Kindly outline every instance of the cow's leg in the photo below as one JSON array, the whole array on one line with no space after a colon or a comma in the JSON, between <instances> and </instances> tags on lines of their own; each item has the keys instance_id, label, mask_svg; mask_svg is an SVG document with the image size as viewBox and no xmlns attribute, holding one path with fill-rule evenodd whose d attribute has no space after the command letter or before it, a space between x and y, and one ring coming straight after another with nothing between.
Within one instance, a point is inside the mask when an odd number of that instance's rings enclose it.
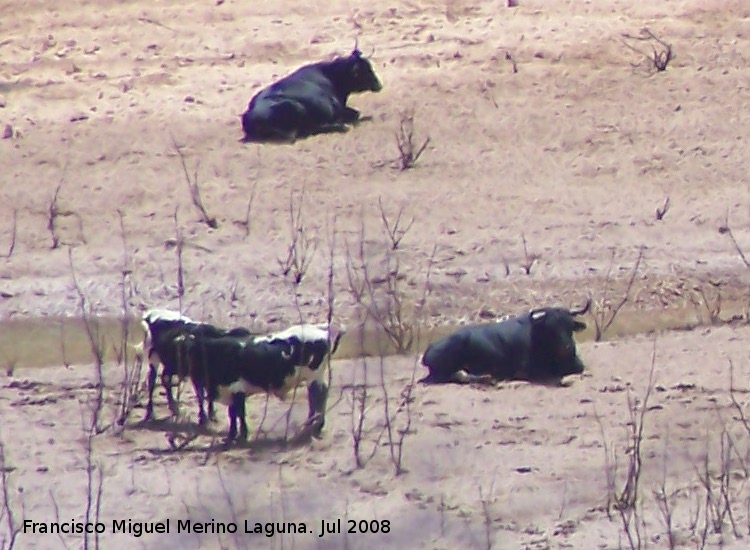
<instances>
[{"instance_id":1,"label":"cow's leg","mask_svg":"<svg viewBox=\"0 0 750 550\"><path fill-rule=\"evenodd\" d=\"M208 417L210 421L215 422L217 421L216 413L215 408L215 401L216 399L214 395L208 393L207 397L208 403Z\"/></svg>"},{"instance_id":2,"label":"cow's leg","mask_svg":"<svg viewBox=\"0 0 750 550\"><path fill-rule=\"evenodd\" d=\"M308 384L308 402L309 408L308 421L312 420L316 415L320 415L320 422L314 431L314 435L319 436L325 424L325 416L328 393L328 386L324 381L314 380Z\"/></svg>"},{"instance_id":3,"label":"cow's leg","mask_svg":"<svg viewBox=\"0 0 750 550\"><path fill-rule=\"evenodd\" d=\"M451 381L463 384L469 384L476 383L474 384L494 385L495 379L490 374L479 375L469 374L465 369L461 369L452 374Z\"/></svg>"},{"instance_id":4,"label":"cow's leg","mask_svg":"<svg viewBox=\"0 0 750 550\"><path fill-rule=\"evenodd\" d=\"M237 433L237 414L236 403L232 395L232 401L228 407L229 425L229 430L224 442L225 445L228 446L236 439Z\"/></svg>"},{"instance_id":5,"label":"cow's leg","mask_svg":"<svg viewBox=\"0 0 750 550\"><path fill-rule=\"evenodd\" d=\"M163 368L161 378L161 382L165 389L169 409L171 413L174 417L178 416L179 412L177 403L174 397L172 390L172 374L166 372Z\"/></svg>"},{"instance_id":6,"label":"cow's leg","mask_svg":"<svg viewBox=\"0 0 750 550\"><path fill-rule=\"evenodd\" d=\"M148 398L146 408L146 413L143 421L147 421L151 419L153 415L153 392L154 392L157 374L157 366L154 364L149 354L149 360L147 380L147 388Z\"/></svg>"},{"instance_id":7,"label":"cow's leg","mask_svg":"<svg viewBox=\"0 0 750 550\"><path fill-rule=\"evenodd\" d=\"M239 420L240 426L240 441L247 441L248 435L248 428L246 420L246 395L243 393L238 393L234 395L233 399Z\"/></svg>"},{"instance_id":8,"label":"cow's leg","mask_svg":"<svg viewBox=\"0 0 750 550\"><path fill-rule=\"evenodd\" d=\"M204 407L204 401L207 393L210 393L202 386L204 385L193 376L192 381L195 395L198 402L198 422L201 426L206 424L207 419ZM211 403L210 399L208 403Z\"/></svg>"},{"instance_id":9,"label":"cow's leg","mask_svg":"<svg viewBox=\"0 0 750 550\"><path fill-rule=\"evenodd\" d=\"M342 118L343 122L353 124L359 121L360 117L360 112L357 110L347 106L344 106L342 114Z\"/></svg>"}]
</instances>

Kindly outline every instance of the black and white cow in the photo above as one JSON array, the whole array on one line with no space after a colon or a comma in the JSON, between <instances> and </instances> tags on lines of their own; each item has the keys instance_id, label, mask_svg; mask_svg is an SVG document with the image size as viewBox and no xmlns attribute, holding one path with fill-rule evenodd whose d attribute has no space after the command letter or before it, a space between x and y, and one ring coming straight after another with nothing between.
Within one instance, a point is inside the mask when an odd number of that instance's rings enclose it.
<instances>
[{"instance_id":1,"label":"black and white cow","mask_svg":"<svg viewBox=\"0 0 750 550\"><path fill-rule=\"evenodd\" d=\"M172 390L175 376L180 381L189 375L188 366L184 359L180 345L183 337L190 334L208 337L216 337L228 335L251 335L247 329L239 328L228 330L194 320L175 311L163 309L151 309L144 312L141 323L144 331L143 351L148 360L147 390L148 398L144 420L150 420L153 415L153 398L158 368L162 365L161 382L165 389L170 412L177 416L177 406Z\"/></svg>"},{"instance_id":2,"label":"black and white cow","mask_svg":"<svg viewBox=\"0 0 750 550\"><path fill-rule=\"evenodd\" d=\"M368 91L380 92L382 85L371 64L356 47L348 56L306 65L258 92L251 100L241 118L245 141L290 141L320 133L347 130L349 124L354 124L360 120L360 113L346 104L350 94Z\"/></svg>"},{"instance_id":3,"label":"black and white cow","mask_svg":"<svg viewBox=\"0 0 750 550\"><path fill-rule=\"evenodd\" d=\"M577 354L573 333L584 330L586 324L574 318L588 312L591 302L590 297L585 306L578 310L556 307L543 307L496 322L463 327L451 334L429 345L422 358L422 364L429 369L429 374L420 381L428 383L440 383L451 382L468 383L515 379L534 381L560 381L564 376L582 373L585 367Z\"/></svg>"},{"instance_id":4,"label":"black and white cow","mask_svg":"<svg viewBox=\"0 0 750 550\"><path fill-rule=\"evenodd\" d=\"M307 384L309 410L308 419L311 423L317 416L319 420L314 433L319 434L325 422L325 410L328 392L328 371L324 362L326 355L336 353L343 331L331 339L330 330L327 324L319 325L305 324L290 327L286 330L262 336L227 336L217 337L194 334L186 335L183 339L190 372L200 402L202 393L198 388L204 388L210 406L215 399L227 405L230 425L227 442L233 441L237 436L237 420L240 425L240 438L247 439L248 431L245 416L245 396L261 393L268 393L283 399L303 381ZM198 408L204 408L201 401Z\"/></svg>"}]
</instances>

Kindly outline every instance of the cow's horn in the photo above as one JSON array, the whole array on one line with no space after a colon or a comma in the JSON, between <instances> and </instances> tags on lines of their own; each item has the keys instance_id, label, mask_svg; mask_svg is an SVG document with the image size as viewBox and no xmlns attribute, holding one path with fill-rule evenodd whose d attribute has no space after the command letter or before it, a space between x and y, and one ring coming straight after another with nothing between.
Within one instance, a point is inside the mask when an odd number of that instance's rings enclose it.
<instances>
[{"instance_id":1,"label":"cow's horn","mask_svg":"<svg viewBox=\"0 0 750 550\"><path fill-rule=\"evenodd\" d=\"M286 352L282 350L281 353L283 359L288 360L293 356L294 350L294 345L289 345L290 351Z\"/></svg>"},{"instance_id":2,"label":"cow's horn","mask_svg":"<svg viewBox=\"0 0 750 550\"><path fill-rule=\"evenodd\" d=\"M577 310L570 310L570 314L574 316L576 316L584 314L589 310L592 303L592 297L590 296L589 295L585 304L581 309Z\"/></svg>"}]
</instances>

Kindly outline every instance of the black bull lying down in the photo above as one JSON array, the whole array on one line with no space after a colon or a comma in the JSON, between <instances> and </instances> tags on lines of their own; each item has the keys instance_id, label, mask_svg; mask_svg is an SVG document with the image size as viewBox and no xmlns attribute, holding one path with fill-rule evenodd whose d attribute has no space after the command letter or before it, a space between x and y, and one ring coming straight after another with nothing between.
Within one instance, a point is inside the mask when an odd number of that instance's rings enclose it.
<instances>
[{"instance_id":1,"label":"black bull lying down","mask_svg":"<svg viewBox=\"0 0 750 550\"><path fill-rule=\"evenodd\" d=\"M246 141L289 141L319 133L345 131L348 124L359 122L360 112L346 105L349 94L368 91L379 92L382 86L370 63L356 47L350 55L332 60L306 65L257 93L251 100L241 119Z\"/></svg>"},{"instance_id":2,"label":"black bull lying down","mask_svg":"<svg viewBox=\"0 0 750 550\"><path fill-rule=\"evenodd\" d=\"M203 401L208 400L208 415L213 418L214 400L220 400L229 406L230 424L230 439L236 438L236 420L240 419L242 436L246 437L247 429L244 417L244 401L246 395L261 392L271 393L283 398L303 380L307 382L309 409L309 420L319 414L320 423L316 428L317 433L322 429L327 395L327 371L323 362L326 356L335 352L344 331L340 330L330 346L330 331L328 325L295 325L285 330L267 335L256 334L242 328L228 330L197 322L176 312L165 310L149 310L143 314L144 346L149 362L147 420L151 418L153 411L153 392L158 366L162 364L162 381L172 413L176 415L176 405L172 393L172 377L191 378L199 404L199 421L202 425L207 419Z\"/></svg>"},{"instance_id":3,"label":"black bull lying down","mask_svg":"<svg viewBox=\"0 0 750 550\"><path fill-rule=\"evenodd\" d=\"M579 311L556 307L544 307L497 322L464 327L427 347L421 363L429 369L429 374L420 381L428 383L440 383L451 382L468 383L515 379L534 381L560 381L564 376L582 373L585 367L577 355L573 332L584 330L587 325L574 317L586 313L591 305L591 298Z\"/></svg>"}]
</instances>

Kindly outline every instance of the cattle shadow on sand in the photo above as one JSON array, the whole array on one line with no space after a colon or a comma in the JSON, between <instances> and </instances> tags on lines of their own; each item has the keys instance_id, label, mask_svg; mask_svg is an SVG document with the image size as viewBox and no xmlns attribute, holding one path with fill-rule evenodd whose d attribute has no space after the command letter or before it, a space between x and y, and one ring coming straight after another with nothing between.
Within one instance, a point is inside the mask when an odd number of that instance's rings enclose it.
<instances>
[{"instance_id":1,"label":"cattle shadow on sand","mask_svg":"<svg viewBox=\"0 0 750 550\"><path fill-rule=\"evenodd\" d=\"M142 429L163 432L168 442L169 447L147 447L143 449L153 455L160 456L178 454L210 454L232 450L249 450L255 453L274 451L286 451L305 446L311 443L314 438L319 422L306 422L296 432L289 436L258 436L246 441L238 440L229 443L217 433L208 428L182 422L158 421L150 421ZM197 441L201 435L211 436L211 440L206 444L201 444Z\"/></svg>"},{"instance_id":2,"label":"cattle shadow on sand","mask_svg":"<svg viewBox=\"0 0 750 550\"><path fill-rule=\"evenodd\" d=\"M280 136L272 136L262 137L245 135L238 140L240 143L257 144L282 145L294 145L297 141L320 135L335 134L345 134L363 122L369 122L375 119L370 115L365 115L356 120L346 124L325 126L304 134L299 134L292 138Z\"/></svg>"}]
</instances>

